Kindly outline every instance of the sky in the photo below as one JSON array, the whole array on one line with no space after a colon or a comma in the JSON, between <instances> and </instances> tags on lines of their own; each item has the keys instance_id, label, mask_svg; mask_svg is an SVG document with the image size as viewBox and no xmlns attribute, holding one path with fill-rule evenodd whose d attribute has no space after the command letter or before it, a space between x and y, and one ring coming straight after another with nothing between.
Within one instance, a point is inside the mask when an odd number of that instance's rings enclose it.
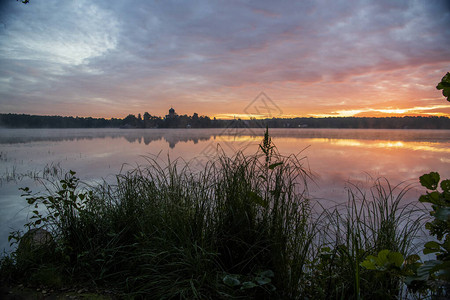
<instances>
[{"instance_id":1,"label":"sky","mask_svg":"<svg viewBox=\"0 0 450 300\"><path fill-rule=\"evenodd\" d=\"M450 0L406 0L264 1L148 1L102 0L90 1L30 0L29 5L13 0L0 0L0 113L16 113L89 117L122 118L128 115L148 112L152 115L164 116L172 106L178 114L199 114L217 118L250 117L402 116L450 116L450 104L435 87L450 67Z\"/></svg>"}]
</instances>

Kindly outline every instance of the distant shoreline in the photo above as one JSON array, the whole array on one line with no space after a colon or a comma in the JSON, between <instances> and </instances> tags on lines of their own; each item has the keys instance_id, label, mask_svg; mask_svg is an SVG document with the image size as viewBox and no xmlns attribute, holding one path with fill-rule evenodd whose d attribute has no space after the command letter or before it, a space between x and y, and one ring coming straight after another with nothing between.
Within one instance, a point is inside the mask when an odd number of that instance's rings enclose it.
<instances>
[{"instance_id":1,"label":"distant shoreline","mask_svg":"<svg viewBox=\"0 0 450 300\"><path fill-rule=\"evenodd\" d=\"M379 129L450 129L450 118L433 116L429 117L412 116L398 117L337 117L315 118L311 117L254 119L247 120L235 119L231 120L217 119L211 119L206 116L198 116L177 115L173 118L152 116L146 113L143 118L140 116L129 115L123 119L115 118L110 119L85 117L45 116L39 115L17 114L8 113L10 114L0 114L0 127L7 128L122 128L126 129L149 128L259 128L267 126L271 128L326 128Z\"/></svg>"}]
</instances>

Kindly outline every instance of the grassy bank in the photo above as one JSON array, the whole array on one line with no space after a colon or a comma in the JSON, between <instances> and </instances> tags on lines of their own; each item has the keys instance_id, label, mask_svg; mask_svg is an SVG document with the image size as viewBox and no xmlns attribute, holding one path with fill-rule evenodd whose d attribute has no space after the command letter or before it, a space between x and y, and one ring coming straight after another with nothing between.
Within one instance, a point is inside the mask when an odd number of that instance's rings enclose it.
<instances>
[{"instance_id":1,"label":"grassy bank","mask_svg":"<svg viewBox=\"0 0 450 300\"><path fill-rule=\"evenodd\" d=\"M282 299L397 299L420 290L420 286L405 285L405 277L412 274L419 258L412 255L418 252L413 242L423 225L426 214L412 204L403 204L402 200L409 186L391 186L388 181L378 180L370 191L354 189L350 192L348 204L317 214L308 195L309 174L299 156L280 156L267 132L256 154L248 156L240 153L230 157L223 154L207 163L201 171L192 171L188 164L175 161L162 164L150 158L147 165L117 176L116 184L105 184L95 187L83 185L72 171L59 182L49 188L48 195L35 195L26 188L24 193L30 205L36 207L27 227L29 234L13 233L11 239L18 242L17 252L2 259L1 276L4 281L56 287L75 285L113 289L119 297L161 299L230 299L237 298ZM384 270L375 266L380 255L385 255L387 262ZM32 234L37 227L44 238L37 241Z\"/></svg>"}]
</instances>

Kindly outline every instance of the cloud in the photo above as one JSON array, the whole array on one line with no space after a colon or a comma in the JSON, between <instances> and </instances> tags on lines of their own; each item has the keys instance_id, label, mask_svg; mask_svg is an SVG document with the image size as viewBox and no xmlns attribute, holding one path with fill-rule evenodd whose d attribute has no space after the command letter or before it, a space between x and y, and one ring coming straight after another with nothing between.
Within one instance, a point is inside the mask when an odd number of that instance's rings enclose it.
<instances>
[{"instance_id":1,"label":"cloud","mask_svg":"<svg viewBox=\"0 0 450 300\"><path fill-rule=\"evenodd\" d=\"M12 2L4 6L0 19L0 109L10 111L15 106L17 112L40 111L42 104L65 104L68 111L60 114L92 114L93 109L104 116L118 116L150 110L162 115L170 104L204 114L241 113L247 102L264 90L286 107L285 112L290 114L303 113L317 114L343 110L359 110L389 101L409 107L406 101L419 101L414 106L428 105L426 100L437 96L434 86L450 66L450 31L450 12L444 1L310 1L293 2L251 1L245 3L198 1L190 2L150 1L137 4L117 0L113 1L35 1L27 5ZM108 99L102 102L94 99Z\"/></svg>"},{"instance_id":2,"label":"cloud","mask_svg":"<svg viewBox=\"0 0 450 300\"><path fill-rule=\"evenodd\" d=\"M86 1L62 3L61 1L46 1L41 5L28 5L31 7L22 7L22 11L18 12L19 16L2 14L3 29L0 33L5 42L0 49L0 57L15 60L37 61L67 65L81 65L91 58L103 55L116 47L117 23L112 15L105 11Z\"/></svg>"}]
</instances>

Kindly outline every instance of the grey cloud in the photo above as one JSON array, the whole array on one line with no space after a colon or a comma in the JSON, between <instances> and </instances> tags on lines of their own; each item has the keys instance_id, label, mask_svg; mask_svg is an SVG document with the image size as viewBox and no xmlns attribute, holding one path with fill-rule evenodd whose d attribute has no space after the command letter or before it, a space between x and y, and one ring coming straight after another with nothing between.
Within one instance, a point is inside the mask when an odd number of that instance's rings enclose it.
<instances>
[{"instance_id":1,"label":"grey cloud","mask_svg":"<svg viewBox=\"0 0 450 300\"><path fill-rule=\"evenodd\" d=\"M325 1L276 2L272 1L224 2L200 1L186 2L151 1L132 4L128 1L110 1L80 2L50 1L43 5L35 3L26 7L11 3L3 8L8 12L1 15L0 50L0 78L13 78L0 85L3 95L12 95L20 103L20 94L26 99L31 94L44 101L45 95L51 93L50 99L65 97L74 102L81 98L106 98L117 101L143 101L142 98L174 97L187 91L206 91L224 87L233 87L245 84L268 85L286 81L294 81L305 84L329 80L345 81L352 77L372 72L397 70L412 64L417 65L448 62L450 43L450 16L444 1L424 1L413 1ZM45 56L67 51L61 58ZM45 49L46 42L49 47L60 45L62 49Z\"/></svg>"}]
</instances>

